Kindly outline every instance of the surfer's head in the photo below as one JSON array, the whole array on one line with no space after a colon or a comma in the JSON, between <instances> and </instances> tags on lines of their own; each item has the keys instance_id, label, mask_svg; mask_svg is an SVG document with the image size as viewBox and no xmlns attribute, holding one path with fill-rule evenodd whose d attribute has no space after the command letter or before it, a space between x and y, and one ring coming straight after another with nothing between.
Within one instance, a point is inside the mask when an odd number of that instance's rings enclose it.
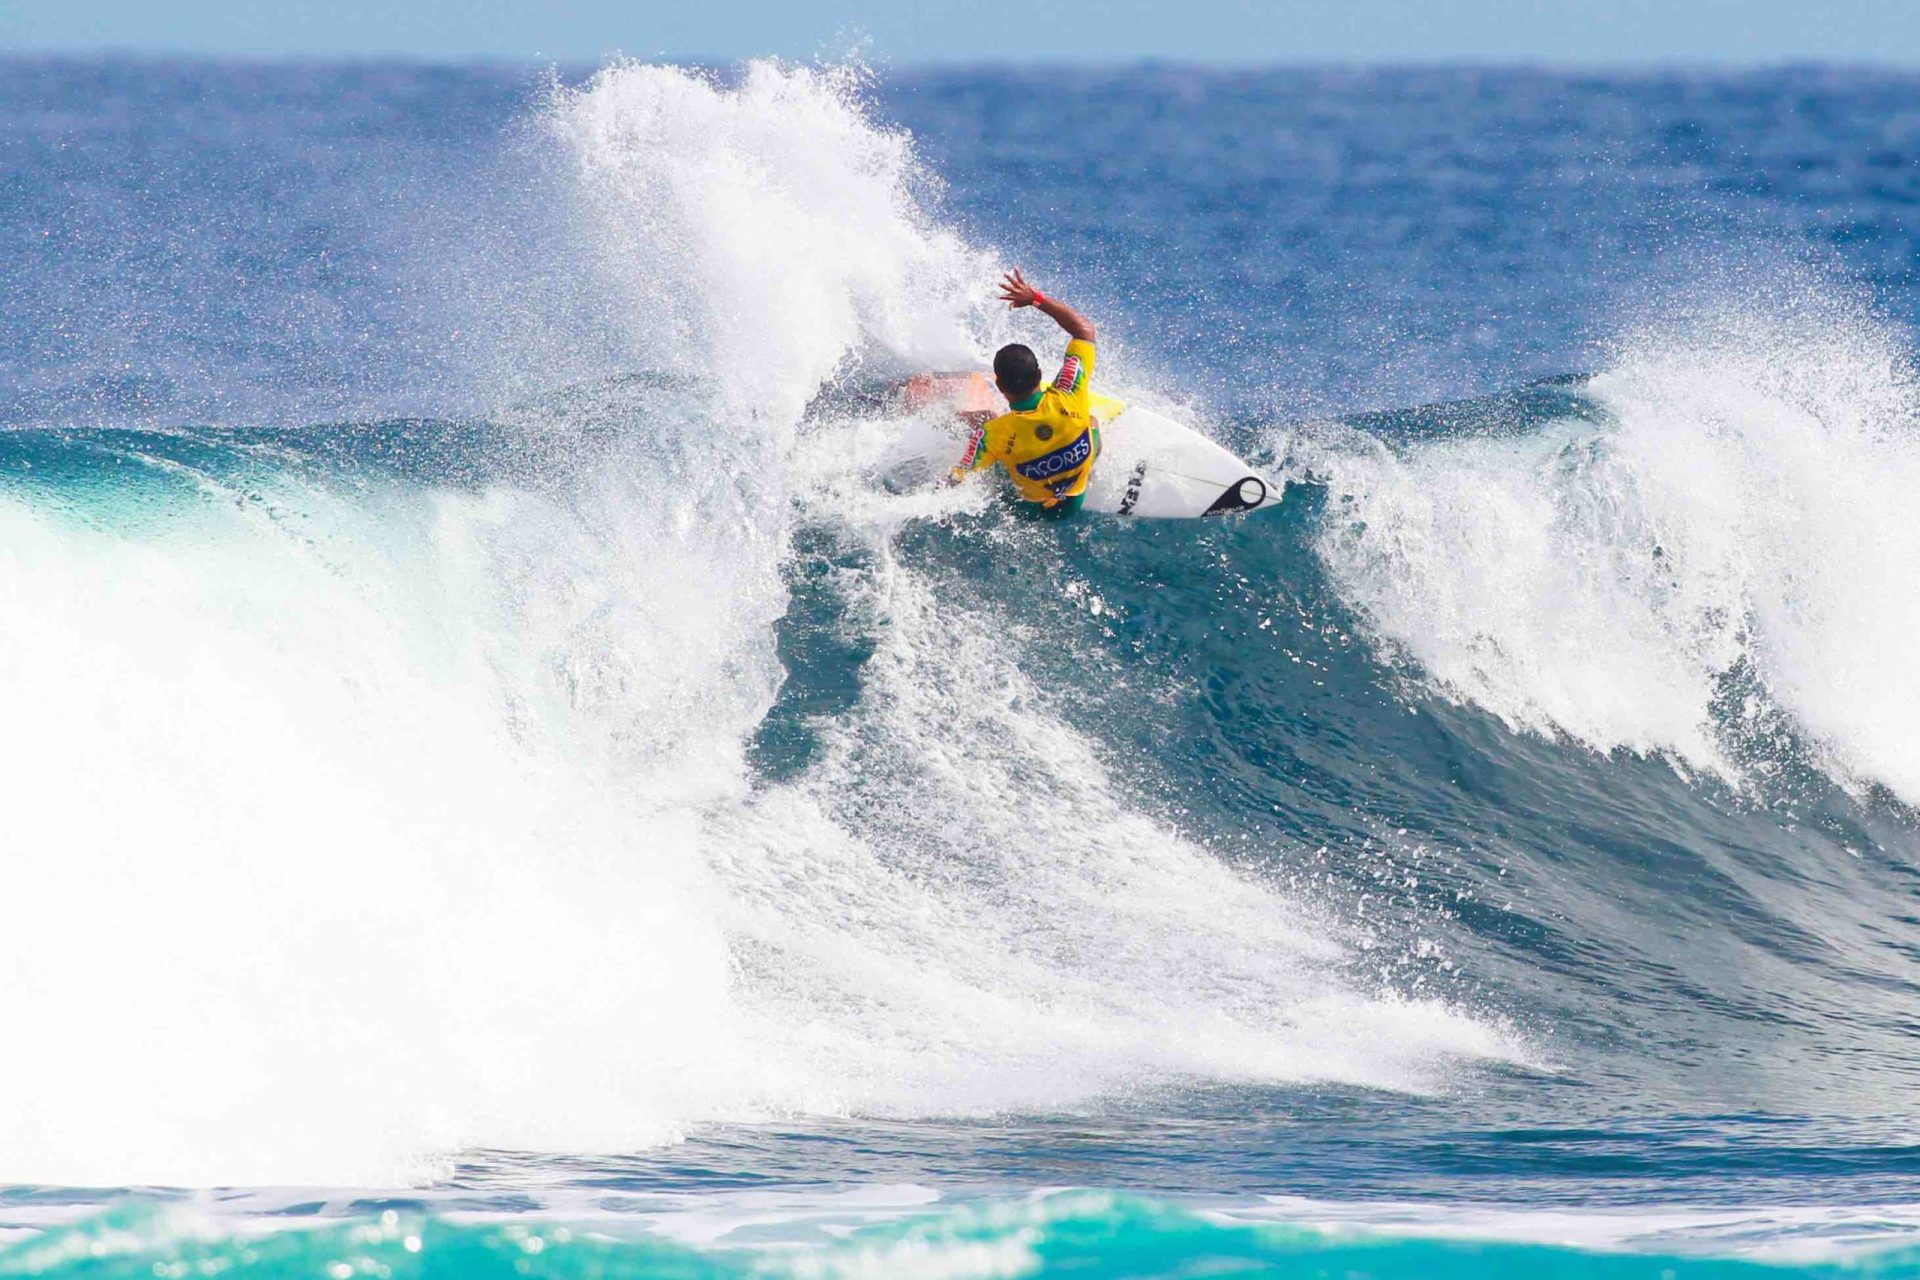
<instances>
[{"instance_id":1,"label":"surfer's head","mask_svg":"<svg viewBox=\"0 0 1920 1280\"><path fill-rule=\"evenodd\" d=\"M997 386L1010 402L1019 401L1031 396L1041 383L1041 369L1035 353L1024 344L1015 343L1004 346L995 354L993 365Z\"/></svg>"}]
</instances>

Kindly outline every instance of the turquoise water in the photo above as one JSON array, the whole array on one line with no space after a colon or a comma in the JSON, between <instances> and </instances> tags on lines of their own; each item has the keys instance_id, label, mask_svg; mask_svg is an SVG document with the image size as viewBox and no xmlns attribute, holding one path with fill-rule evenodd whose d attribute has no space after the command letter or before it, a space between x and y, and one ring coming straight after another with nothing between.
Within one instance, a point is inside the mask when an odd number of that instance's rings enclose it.
<instances>
[{"instance_id":1,"label":"turquoise water","mask_svg":"<svg viewBox=\"0 0 1920 1280\"><path fill-rule=\"evenodd\" d=\"M50 1232L0 1253L0 1274L30 1276L183 1276L229 1274L330 1277L416 1275L667 1277L962 1275L1413 1277L1483 1276L1737 1278L1914 1275L1920 1259L1910 1248L1863 1254L1844 1262L1752 1261L1641 1249L1630 1252L1491 1240L1401 1238L1246 1221L1146 1199L1089 1192L1068 1192L921 1214L876 1226L843 1221L779 1243L742 1242L720 1251L656 1237L622 1238L603 1223L455 1222L409 1210L382 1210L350 1225L284 1226L239 1237L208 1230L193 1209L130 1209Z\"/></svg>"},{"instance_id":2,"label":"turquoise water","mask_svg":"<svg viewBox=\"0 0 1920 1280\"><path fill-rule=\"evenodd\" d=\"M1912 677L1920 407L1911 355L1920 80L1866 70L1578 75L1527 71L1095 72L1024 74L622 66L548 81L529 69L0 62L0 707L0 887L0 1240L7 1274L1585 1275L1906 1274L1920 1229L1913 1034L1920 689ZM907 370L975 367L1002 340L1051 340L991 303L993 272L1010 261L1099 319L1104 387L1197 424L1287 485L1279 509L1217 522L1021 521L989 487L896 493L880 472L902 421L866 394Z\"/></svg>"}]
</instances>

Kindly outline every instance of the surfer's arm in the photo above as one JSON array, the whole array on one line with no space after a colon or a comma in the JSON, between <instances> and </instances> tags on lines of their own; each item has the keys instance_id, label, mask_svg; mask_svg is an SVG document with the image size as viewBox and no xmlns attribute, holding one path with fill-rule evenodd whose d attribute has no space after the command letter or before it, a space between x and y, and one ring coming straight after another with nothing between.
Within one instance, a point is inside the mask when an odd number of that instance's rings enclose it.
<instances>
[{"instance_id":1,"label":"surfer's arm","mask_svg":"<svg viewBox=\"0 0 1920 1280\"><path fill-rule=\"evenodd\" d=\"M1001 284L1001 298L1015 308L1034 306L1052 318L1072 339L1092 343L1096 340L1095 326L1078 311L1064 303L1049 297L1027 283L1017 267L1006 274Z\"/></svg>"}]
</instances>

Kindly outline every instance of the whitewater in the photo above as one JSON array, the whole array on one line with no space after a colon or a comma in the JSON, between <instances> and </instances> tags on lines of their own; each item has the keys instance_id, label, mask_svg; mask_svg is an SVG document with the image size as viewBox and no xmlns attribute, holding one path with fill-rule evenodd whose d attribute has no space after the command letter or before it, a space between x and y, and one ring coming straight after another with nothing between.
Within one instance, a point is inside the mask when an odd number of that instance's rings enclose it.
<instances>
[{"instance_id":1,"label":"whitewater","mask_svg":"<svg viewBox=\"0 0 1920 1280\"><path fill-rule=\"evenodd\" d=\"M589 75L7 63L8 406L0 417L0 698L7 815L0 976L15 1051L0 1059L0 1274L367 1271L998 1275L1222 1262L1269 1274L1740 1273L1749 1266L1914 1268L1913 1013L1920 692L1911 672L1920 409L1904 294L1847 249L1693 259L1717 235L1788 235L1685 194L1686 167L1770 163L1739 115L1754 95L1827 94L1839 172L1894 83L1707 81L1677 106L1658 82L1604 88L1727 133L1720 159L1642 153L1587 192L1592 241L1546 254L1539 164L1498 171L1473 112L1572 162L1623 152L1593 88L1415 73L1384 83L1167 72L1124 95L1092 75L1064 89L1099 158L1135 148L1158 188L1112 205L1106 157L1041 196L1053 126L1017 111L990 147L971 137L981 80L758 62L723 73L623 62ZM851 412L836 394L915 370L981 367L1000 343L1043 336L990 299L996 271L1016 262L1100 316L1105 385L1194 422L1289 482L1280 510L1211 522L1026 524L986 487L892 493L872 471L899 419ZM1320 137L1280 129L1265 162L1180 118L1299 121L1311 102L1339 106ZM1425 224L1429 292L1410 299L1385 226L1425 198L1454 212ZM1399 138L1427 193L1350 186L1383 136ZM1634 248L1646 183L1667 199L1667 256ZM1447 139L1416 127L1433 99L1471 104ZM1323 215L1371 199L1370 229ZM1543 337L1547 289L1569 317Z\"/></svg>"}]
</instances>

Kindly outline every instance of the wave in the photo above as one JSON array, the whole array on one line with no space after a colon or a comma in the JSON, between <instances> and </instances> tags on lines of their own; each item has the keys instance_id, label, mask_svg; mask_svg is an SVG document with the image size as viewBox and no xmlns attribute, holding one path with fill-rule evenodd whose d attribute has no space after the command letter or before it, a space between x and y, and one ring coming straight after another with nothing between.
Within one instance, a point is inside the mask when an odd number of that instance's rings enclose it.
<instances>
[{"instance_id":1,"label":"wave","mask_svg":"<svg viewBox=\"0 0 1920 1280\"><path fill-rule=\"evenodd\" d=\"M579 269L630 314L633 359L662 375L582 390L471 425L406 422L322 430L22 430L0 435L0 701L8 707L16 881L0 912L10 1015L32 1040L0 1069L0 1178L44 1183L403 1182L444 1173L449 1153L476 1147L593 1153L671 1141L699 1123L813 1115L937 1115L1094 1105L1100 1098L1216 1080L1438 1090L1464 1062L1532 1058L1505 1020L1383 976L1362 960L1378 944L1300 879L1227 862L1138 792L1074 710L1073 652L1029 603L984 593L970 569L1004 531L925 559L898 540L904 510L831 474L832 431L802 424L822 385L864 361L976 358L1004 324L983 299L984 259L924 213L909 145L868 121L845 77L761 64L731 88L677 69L622 65L552 99L543 125L571 175L555 194L598 239ZM816 621L857 658L821 717L792 702L793 636ZM1096 619L1098 590L1083 582L1054 603ZM771 774L772 721L805 743ZM950 524L914 536L968 540Z\"/></svg>"},{"instance_id":2,"label":"wave","mask_svg":"<svg viewBox=\"0 0 1920 1280\"><path fill-rule=\"evenodd\" d=\"M1800 753L1843 787L1884 790L1910 805L1920 800L1920 692L1905 657L1920 614L1920 586L1906 569L1920 545L1905 505L1920 472L1920 402L1904 338L1861 307L1817 294L1760 297L1652 328L1621 342L1601 373L1522 411L1506 431L1481 423L1416 440L1399 433L1303 442L1301 460L1331 485L1332 503L1318 546L1341 592L1380 643L1444 694L1485 709L1514 729L1560 735L1593 750L1664 754L1682 767L1777 792L1784 766Z\"/></svg>"}]
</instances>

